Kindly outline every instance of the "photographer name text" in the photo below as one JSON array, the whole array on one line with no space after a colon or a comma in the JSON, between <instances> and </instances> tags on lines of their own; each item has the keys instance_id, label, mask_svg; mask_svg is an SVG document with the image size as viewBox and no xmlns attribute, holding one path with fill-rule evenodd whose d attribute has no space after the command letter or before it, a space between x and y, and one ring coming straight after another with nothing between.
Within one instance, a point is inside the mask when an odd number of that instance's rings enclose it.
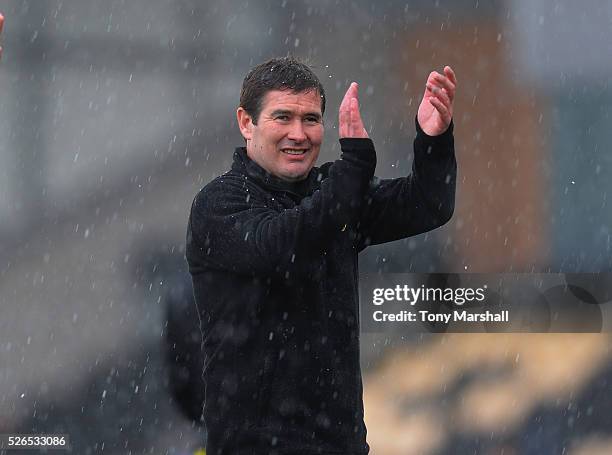
<instances>
[{"instance_id":1,"label":"photographer name text","mask_svg":"<svg viewBox=\"0 0 612 455\"><path fill-rule=\"evenodd\" d=\"M416 311L408 310L404 310L392 313L388 313L378 310L373 313L373 320L377 322L416 322L439 323L449 324L451 322L509 322L509 310L503 310L495 312L487 310L477 313L472 313L467 310L456 310L446 313L438 313L426 310L420 310Z\"/></svg>"}]
</instances>

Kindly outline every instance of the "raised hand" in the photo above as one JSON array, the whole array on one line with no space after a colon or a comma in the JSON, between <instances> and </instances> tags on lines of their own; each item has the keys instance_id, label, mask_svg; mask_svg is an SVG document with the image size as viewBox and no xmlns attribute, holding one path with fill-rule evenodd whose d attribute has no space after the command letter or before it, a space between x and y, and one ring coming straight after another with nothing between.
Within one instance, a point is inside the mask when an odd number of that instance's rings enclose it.
<instances>
[{"instance_id":1,"label":"raised hand","mask_svg":"<svg viewBox=\"0 0 612 455\"><path fill-rule=\"evenodd\" d=\"M340 138L367 138L369 137L364 127L360 114L358 100L358 84L353 81L349 87L341 103L339 110L339 134Z\"/></svg>"},{"instance_id":2,"label":"raised hand","mask_svg":"<svg viewBox=\"0 0 612 455\"><path fill-rule=\"evenodd\" d=\"M443 75L435 71L431 72L427 80L424 94L418 110L417 119L419 124L425 133L431 136L439 135L445 132L448 128L451 122L453 114L453 104L457 82L455 74L451 67L445 66Z\"/></svg>"}]
</instances>

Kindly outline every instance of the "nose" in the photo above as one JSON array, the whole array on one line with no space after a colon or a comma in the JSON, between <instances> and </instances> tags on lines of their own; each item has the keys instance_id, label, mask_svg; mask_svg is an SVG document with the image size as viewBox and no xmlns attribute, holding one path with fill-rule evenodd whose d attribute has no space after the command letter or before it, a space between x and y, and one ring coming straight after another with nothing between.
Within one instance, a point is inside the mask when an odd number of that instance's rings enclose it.
<instances>
[{"instance_id":1,"label":"nose","mask_svg":"<svg viewBox=\"0 0 612 455\"><path fill-rule=\"evenodd\" d=\"M291 123L287 138L291 140L297 142L303 142L307 139L301 119L297 119Z\"/></svg>"}]
</instances>

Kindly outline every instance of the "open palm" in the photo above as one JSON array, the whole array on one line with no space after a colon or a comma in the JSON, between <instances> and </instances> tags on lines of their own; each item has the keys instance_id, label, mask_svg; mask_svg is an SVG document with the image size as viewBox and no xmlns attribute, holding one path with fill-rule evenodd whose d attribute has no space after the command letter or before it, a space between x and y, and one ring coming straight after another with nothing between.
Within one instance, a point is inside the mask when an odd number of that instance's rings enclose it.
<instances>
[{"instance_id":1,"label":"open palm","mask_svg":"<svg viewBox=\"0 0 612 455\"><path fill-rule=\"evenodd\" d=\"M341 103L339 110L339 134L340 138L368 138L368 135L364 127L360 114L358 100L358 84L354 82L350 84L350 85Z\"/></svg>"},{"instance_id":2,"label":"open palm","mask_svg":"<svg viewBox=\"0 0 612 455\"><path fill-rule=\"evenodd\" d=\"M444 75L434 71L428 77L424 94L418 110L417 119L421 127L425 133L431 136L439 135L445 132L448 128L451 122L453 114L453 104L455 95L457 80L454 72L448 65L444 69Z\"/></svg>"}]
</instances>

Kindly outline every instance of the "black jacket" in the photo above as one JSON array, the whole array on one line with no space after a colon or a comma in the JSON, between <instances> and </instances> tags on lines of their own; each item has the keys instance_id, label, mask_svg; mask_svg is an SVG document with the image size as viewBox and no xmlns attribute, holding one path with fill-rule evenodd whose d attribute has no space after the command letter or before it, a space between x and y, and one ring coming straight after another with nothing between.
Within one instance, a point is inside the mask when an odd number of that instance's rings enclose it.
<instances>
[{"instance_id":1,"label":"black jacket","mask_svg":"<svg viewBox=\"0 0 612 455\"><path fill-rule=\"evenodd\" d=\"M270 175L247 157L244 147L235 150L233 168L204 187L194 199L189 222L186 251L203 333L204 379L206 383L204 417L208 435L207 454L368 454L363 416L362 385L359 358L358 268L357 253L367 246L426 232L445 223L453 215L456 173L452 129L434 139L424 134L418 125L412 176L389 180L373 179L376 159L373 144L369 139L341 139L341 159L314 169L302 182L286 182Z\"/></svg>"}]
</instances>

